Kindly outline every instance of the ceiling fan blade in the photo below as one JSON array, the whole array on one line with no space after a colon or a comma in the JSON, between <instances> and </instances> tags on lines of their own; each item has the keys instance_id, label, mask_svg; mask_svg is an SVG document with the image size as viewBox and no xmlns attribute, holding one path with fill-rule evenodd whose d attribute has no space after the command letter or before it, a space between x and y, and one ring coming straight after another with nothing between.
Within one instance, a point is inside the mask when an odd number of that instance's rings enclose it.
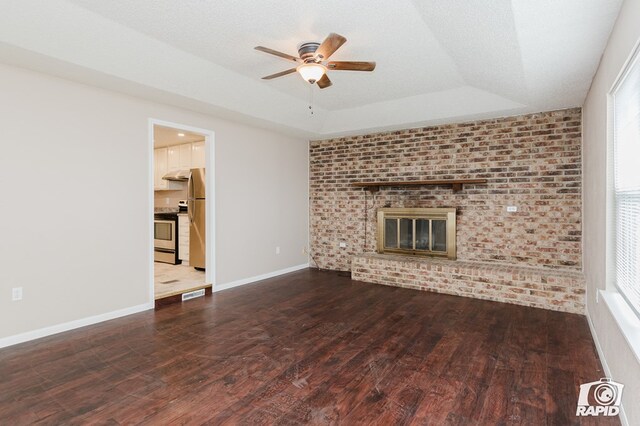
<instances>
[{"instance_id":1,"label":"ceiling fan blade","mask_svg":"<svg viewBox=\"0 0 640 426\"><path fill-rule=\"evenodd\" d=\"M262 78L262 79L267 80L273 79L296 72L297 69L296 68L292 68L281 72L270 75L263 77Z\"/></svg>"},{"instance_id":2,"label":"ceiling fan blade","mask_svg":"<svg viewBox=\"0 0 640 426\"><path fill-rule=\"evenodd\" d=\"M341 70L364 71L373 71L376 66L376 62L369 62L347 61L332 61L327 63L327 68L333 70Z\"/></svg>"},{"instance_id":3,"label":"ceiling fan blade","mask_svg":"<svg viewBox=\"0 0 640 426\"><path fill-rule=\"evenodd\" d=\"M327 37L318 48L315 53L316 57L321 60L326 60L340 47L348 40L344 37L335 33L330 33Z\"/></svg>"},{"instance_id":4,"label":"ceiling fan blade","mask_svg":"<svg viewBox=\"0 0 640 426\"><path fill-rule=\"evenodd\" d=\"M253 49L260 51L277 56L295 62L302 62L300 58L281 52L266 47L260 46L258 46Z\"/></svg>"},{"instance_id":5,"label":"ceiling fan blade","mask_svg":"<svg viewBox=\"0 0 640 426\"><path fill-rule=\"evenodd\" d=\"M327 74L324 74L317 82L318 85L320 89L323 89L332 85L332 83Z\"/></svg>"}]
</instances>

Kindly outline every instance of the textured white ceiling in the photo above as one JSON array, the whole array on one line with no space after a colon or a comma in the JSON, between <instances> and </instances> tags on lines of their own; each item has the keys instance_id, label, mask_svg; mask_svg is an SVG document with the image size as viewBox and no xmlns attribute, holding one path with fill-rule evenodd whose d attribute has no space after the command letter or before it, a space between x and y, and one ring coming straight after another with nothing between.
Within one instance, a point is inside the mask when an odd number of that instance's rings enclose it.
<instances>
[{"instance_id":1,"label":"textured white ceiling","mask_svg":"<svg viewBox=\"0 0 640 426\"><path fill-rule=\"evenodd\" d=\"M112 78L109 87L145 94L206 111L223 112L225 116L316 137L513 114L582 105L622 0L367 0L337 1L280 0L275 2L248 0L110 0L6 0L0 3L0 53L16 62L37 68L43 57L55 59L61 74L71 74L82 81L105 85L105 76ZM307 107L312 95L310 86L295 74L264 82L259 77L292 67L287 61L253 50L257 44L294 54L301 41L321 41L331 31L347 36L348 42L331 57L336 60L375 60L378 68L372 73L329 71L334 86L324 90L313 89L314 117L309 116ZM29 53L38 54L39 61L30 58Z\"/></svg>"},{"instance_id":2,"label":"textured white ceiling","mask_svg":"<svg viewBox=\"0 0 640 426\"><path fill-rule=\"evenodd\" d=\"M165 147L185 144L194 142L203 141L205 137L203 135L180 129L155 125L154 128L154 148L161 148ZM184 136L179 136L181 134Z\"/></svg>"},{"instance_id":3,"label":"textured white ceiling","mask_svg":"<svg viewBox=\"0 0 640 426\"><path fill-rule=\"evenodd\" d=\"M373 0L348 2L341 0L306 1L292 0L266 2L241 0L225 0L212 2L139 0L135 2L128 1L72 0L73 2L187 52L202 57L253 79L291 68L291 62L253 50L254 46L261 45L295 55L299 44L308 41L322 41L330 31L346 35L348 42L333 55L332 60L375 60L379 65L373 74L353 72L329 72L335 86L315 95L317 105L334 110L461 86L463 82L453 61L425 24L410 1ZM308 101L310 87L298 75L295 74L263 83ZM413 68L417 72L406 72Z\"/></svg>"}]
</instances>

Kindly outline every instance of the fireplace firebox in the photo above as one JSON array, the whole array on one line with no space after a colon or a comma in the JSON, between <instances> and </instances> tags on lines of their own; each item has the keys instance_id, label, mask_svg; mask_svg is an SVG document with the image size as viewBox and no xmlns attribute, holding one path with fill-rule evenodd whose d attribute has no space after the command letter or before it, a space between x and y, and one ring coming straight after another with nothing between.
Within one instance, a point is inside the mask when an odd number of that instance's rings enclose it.
<instances>
[{"instance_id":1,"label":"fireplace firebox","mask_svg":"<svg viewBox=\"0 0 640 426\"><path fill-rule=\"evenodd\" d=\"M377 248L379 253L387 253L444 257L454 260L456 256L456 208L382 208L378 210L377 225Z\"/></svg>"}]
</instances>

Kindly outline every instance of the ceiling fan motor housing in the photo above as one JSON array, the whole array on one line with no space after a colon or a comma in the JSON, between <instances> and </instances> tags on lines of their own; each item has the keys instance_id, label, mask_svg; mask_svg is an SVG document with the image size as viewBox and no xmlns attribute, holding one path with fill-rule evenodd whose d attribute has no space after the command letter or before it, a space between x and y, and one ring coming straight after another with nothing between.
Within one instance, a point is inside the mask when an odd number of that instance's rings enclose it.
<instances>
[{"instance_id":1,"label":"ceiling fan motor housing","mask_svg":"<svg viewBox=\"0 0 640 426\"><path fill-rule=\"evenodd\" d=\"M300 45L298 49L299 56L305 63L314 62L320 62L315 57L315 53L321 44L317 42L308 42Z\"/></svg>"}]
</instances>

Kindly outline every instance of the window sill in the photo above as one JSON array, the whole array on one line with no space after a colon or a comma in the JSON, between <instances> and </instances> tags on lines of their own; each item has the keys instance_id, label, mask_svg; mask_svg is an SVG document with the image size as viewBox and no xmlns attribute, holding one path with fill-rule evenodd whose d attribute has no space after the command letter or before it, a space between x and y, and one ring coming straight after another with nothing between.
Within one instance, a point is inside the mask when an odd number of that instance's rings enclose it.
<instances>
[{"instance_id":1,"label":"window sill","mask_svg":"<svg viewBox=\"0 0 640 426\"><path fill-rule=\"evenodd\" d=\"M631 350L634 354L640 364L640 319L630 307L624 298L618 292L599 290L600 296L608 308L621 331Z\"/></svg>"}]
</instances>

